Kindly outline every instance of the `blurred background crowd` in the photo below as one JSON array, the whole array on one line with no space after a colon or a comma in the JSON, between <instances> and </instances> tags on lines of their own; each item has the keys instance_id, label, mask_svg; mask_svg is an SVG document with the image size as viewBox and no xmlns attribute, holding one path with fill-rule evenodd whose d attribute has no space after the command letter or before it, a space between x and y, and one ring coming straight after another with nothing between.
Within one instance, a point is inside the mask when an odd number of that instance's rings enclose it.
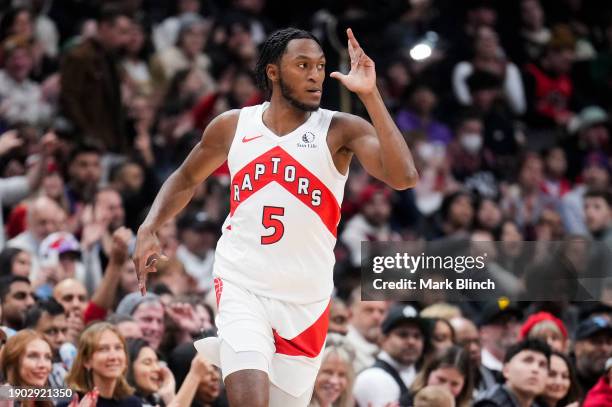
<instances>
[{"instance_id":1,"label":"blurred background crowd","mask_svg":"<svg viewBox=\"0 0 612 407\"><path fill-rule=\"evenodd\" d=\"M219 371L196 354L192 340L214 334L215 301L211 273L221 223L229 211L229 172L225 165L199 187L187 208L159 232L159 239L168 258L150 278L148 295L140 296L131 255L135 234L163 181L179 166L212 118L227 110L261 103L265 97L256 87L253 72L260 44L273 30L291 25L312 31L323 43L329 72L349 68L344 30L351 26L364 49L376 62L380 92L415 157L421 180L413 190L394 191L371 179L355 161L348 178L336 251L335 294L331 308L329 336L311 404L315 406L570 406L612 406L612 283L602 282L595 301L575 303L560 297L557 301L449 303L440 298L408 304L359 300L360 242L365 241L458 239L503 242L495 256L497 276L510 297L529 283L523 241L560 242L569 263L578 273L589 264L580 249L595 241L612 248L611 140L612 86L612 4L605 0L315 0L296 2L273 0L179 0L175 1L5 0L0 2L0 280L2 380L13 385L70 387L94 405L226 406ZM357 98L329 78L324 85L322 107L366 115Z\"/></svg>"}]
</instances>

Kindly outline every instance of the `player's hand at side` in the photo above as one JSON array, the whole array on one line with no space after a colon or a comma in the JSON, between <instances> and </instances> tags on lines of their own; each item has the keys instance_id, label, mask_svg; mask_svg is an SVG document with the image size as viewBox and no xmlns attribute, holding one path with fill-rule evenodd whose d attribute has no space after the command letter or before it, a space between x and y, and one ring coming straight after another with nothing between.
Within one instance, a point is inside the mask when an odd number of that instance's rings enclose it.
<instances>
[{"instance_id":1,"label":"player's hand at side","mask_svg":"<svg viewBox=\"0 0 612 407\"><path fill-rule=\"evenodd\" d=\"M337 79L349 90L357 94L368 94L372 92L376 89L376 78L375 65L373 60L365 54L364 50L360 46L351 29L347 29L348 43L348 49L351 65L351 69L347 75L337 72L331 73L330 77Z\"/></svg>"},{"instance_id":2,"label":"player's hand at side","mask_svg":"<svg viewBox=\"0 0 612 407\"><path fill-rule=\"evenodd\" d=\"M148 273L157 271L156 267L158 262L167 260L165 256L162 254L159 241L155 233L148 229L140 228L137 233L136 244L133 258L135 265L139 287L142 295L145 295L146 291L146 280Z\"/></svg>"}]
</instances>

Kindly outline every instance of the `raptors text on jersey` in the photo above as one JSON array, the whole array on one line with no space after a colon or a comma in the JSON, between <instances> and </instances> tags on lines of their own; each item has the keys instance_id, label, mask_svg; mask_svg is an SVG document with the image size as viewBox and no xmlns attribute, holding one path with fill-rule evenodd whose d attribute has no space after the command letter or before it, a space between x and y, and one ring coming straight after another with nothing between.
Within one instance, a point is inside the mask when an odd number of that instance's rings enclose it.
<instances>
[{"instance_id":1,"label":"raptors text on jersey","mask_svg":"<svg viewBox=\"0 0 612 407\"><path fill-rule=\"evenodd\" d=\"M237 127L228 156L228 166L231 174L230 197L230 212L223 225L223 233L216 250L214 274L257 294L289 302L304 304L319 301L330 297L333 287L334 248L336 241L336 230L340 217L340 209L347 177L336 170L326 139L334 112L319 108L301 125L289 134L279 137L264 125L262 116L269 103L243 108L240 113Z\"/></svg>"}]
</instances>

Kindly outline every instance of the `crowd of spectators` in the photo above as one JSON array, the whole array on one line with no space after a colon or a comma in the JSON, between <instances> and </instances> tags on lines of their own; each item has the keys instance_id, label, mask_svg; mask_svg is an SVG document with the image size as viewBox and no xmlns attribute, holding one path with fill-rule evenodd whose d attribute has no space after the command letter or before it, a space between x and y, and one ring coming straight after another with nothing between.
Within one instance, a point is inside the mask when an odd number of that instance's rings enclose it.
<instances>
[{"instance_id":1,"label":"crowd of spectators","mask_svg":"<svg viewBox=\"0 0 612 407\"><path fill-rule=\"evenodd\" d=\"M260 43L275 29L292 25L312 31L322 42L329 72L348 69L345 28L352 27L366 52L375 60L381 95L414 154L421 181L413 190L395 191L372 179L354 159L348 178L336 251L335 290L330 309L329 334L311 406L540 406L612 406L612 283L602 278L590 302L573 302L561 295L548 301L514 301L524 287L540 283L529 276L533 265L523 262L526 241L560 244L564 262L578 274L595 263L610 267L605 251L612 248L612 142L610 138L612 105L612 4L605 0L367 0L283 2L275 0L180 0L174 1L14 0L2 2L0 13L0 357L2 382L17 386L72 388L86 406L227 406L219 371L194 350L193 340L216 334L212 274L215 246L229 208L229 171L225 164L195 190L194 198L180 215L163 226L158 237L167 259L150 278L148 294L141 297L131 256L135 234L163 181L179 166L211 120L221 112L264 102L253 75ZM510 299L456 304L438 297L409 303L360 300L361 241L413 241L446 239L501 243L493 272ZM356 97L330 78L324 84L322 107L368 116ZM584 247L600 247L599 253L584 253Z\"/></svg>"}]
</instances>

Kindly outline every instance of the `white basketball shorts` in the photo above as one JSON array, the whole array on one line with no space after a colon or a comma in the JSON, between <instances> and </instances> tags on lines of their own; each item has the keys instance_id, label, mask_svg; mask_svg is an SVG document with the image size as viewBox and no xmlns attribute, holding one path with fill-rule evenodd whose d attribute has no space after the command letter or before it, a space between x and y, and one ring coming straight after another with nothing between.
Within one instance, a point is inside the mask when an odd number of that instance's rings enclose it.
<instances>
[{"instance_id":1,"label":"white basketball shorts","mask_svg":"<svg viewBox=\"0 0 612 407\"><path fill-rule=\"evenodd\" d=\"M219 356L219 340L225 342L236 352L257 352L263 355L267 361L267 371L270 382L293 397L300 397L307 391L311 391L321 362L321 355L325 342L328 328L329 300L308 304L294 304L256 295L244 288L217 277L214 282L218 311L215 323L218 329L218 338L208 338L200 340L195 343L196 348L223 371L224 367ZM232 371L241 370L235 366L228 366ZM246 365L244 369L253 368Z\"/></svg>"}]
</instances>

